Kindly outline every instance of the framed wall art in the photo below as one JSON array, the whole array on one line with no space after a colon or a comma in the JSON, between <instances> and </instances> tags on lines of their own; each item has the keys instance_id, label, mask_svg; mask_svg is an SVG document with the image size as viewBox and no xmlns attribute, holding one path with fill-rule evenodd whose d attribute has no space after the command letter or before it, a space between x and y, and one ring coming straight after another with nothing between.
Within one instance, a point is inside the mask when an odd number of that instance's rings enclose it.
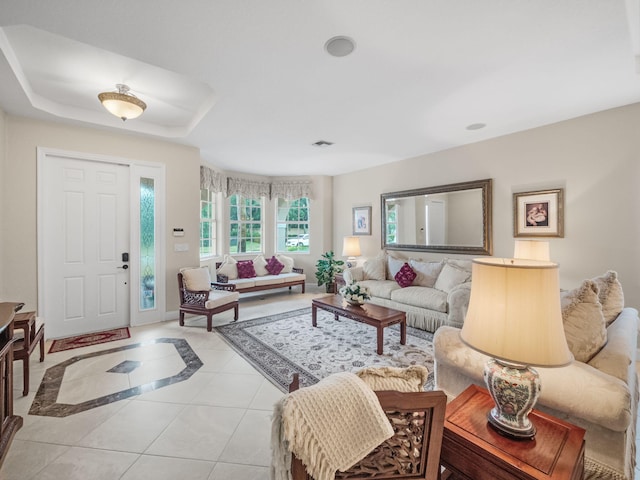
<instances>
[{"instance_id":1,"label":"framed wall art","mask_svg":"<svg viewBox=\"0 0 640 480\"><path fill-rule=\"evenodd\" d=\"M353 235L371 235L371 215L372 209L369 205L365 207L354 207L353 210L352 220L353 222Z\"/></svg>"},{"instance_id":2,"label":"framed wall art","mask_svg":"<svg viewBox=\"0 0 640 480\"><path fill-rule=\"evenodd\" d=\"M564 189L549 190L515 193L513 195L514 237L564 237Z\"/></svg>"}]
</instances>

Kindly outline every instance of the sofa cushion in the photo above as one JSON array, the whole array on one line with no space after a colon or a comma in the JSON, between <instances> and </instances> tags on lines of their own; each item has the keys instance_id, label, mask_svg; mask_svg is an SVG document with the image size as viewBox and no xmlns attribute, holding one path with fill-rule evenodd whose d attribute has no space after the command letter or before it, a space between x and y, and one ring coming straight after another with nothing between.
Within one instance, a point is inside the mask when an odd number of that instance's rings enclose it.
<instances>
[{"instance_id":1,"label":"sofa cushion","mask_svg":"<svg viewBox=\"0 0 640 480\"><path fill-rule=\"evenodd\" d=\"M565 334L569 348L576 360L585 363L593 358L607 342L606 324L598 297L598 286L591 280L586 280L578 288L561 294L562 315Z\"/></svg>"},{"instance_id":2,"label":"sofa cushion","mask_svg":"<svg viewBox=\"0 0 640 480\"><path fill-rule=\"evenodd\" d=\"M608 325L613 322L620 313L624 307L624 297L622 287L617 277L617 272L613 271L609 271L602 275L592 279L598 287L598 297L601 304L606 323Z\"/></svg>"},{"instance_id":3,"label":"sofa cushion","mask_svg":"<svg viewBox=\"0 0 640 480\"><path fill-rule=\"evenodd\" d=\"M269 274L269 273L266 268L267 264L267 262L264 257L263 255L259 255L253 259L253 264L256 275L257 276L264 276Z\"/></svg>"},{"instance_id":4,"label":"sofa cushion","mask_svg":"<svg viewBox=\"0 0 640 480\"><path fill-rule=\"evenodd\" d=\"M285 279L283 275L267 275L263 276L254 278L254 286L275 285L285 283Z\"/></svg>"},{"instance_id":5,"label":"sofa cushion","mask_svg":"<svg viewBox=\"0 0 640 480\"><path fill-rule=\"evenodd\" d=\"M365 280L378 280L382 281L386 280L385 252L383 251L375 257L370 259L366 260L363 265L363 276Z\"/></svg>"},{"instance_id":6,"label":"sofa cushion","mask_svg":"<svg viewBox=\"0 0 640 480\"><path fill-rule=\"evenodd\" d=\"M277 254L276 257L279 262L283 264L284 267L280 273L291 273L293 269L294 265L294 259L291 257L279 254Z\"/></svg>"},{"instance_id":7,"label":"sofa cushion","mask_svg":"<svg viewBox=\"0 0 640 480\"><path fill-rule=\"evenodd\" d=\"M387 366L379 367L369 367L355 372L372 390L377 391L389 390L403 392L419 392L424 390L424 386L428 378L428 369L421 365L413 365L405 368Z\"/></svg>"},{"instance_id":8,"label":"sofa cushion","mask_svg":"<svg viewBox=\"0 0 640 480\"><path fill-rule=\"evenodd\" d=\"M411 259L409 263L416 274L416 278L413 283L415 285L427 287L433 287L443 266L443 262L425 262L413 259Z\"/></svg>"},{"instance_id":9,"label":"sofa cushion","mask_svg":"<svg viewBox=\"0 0 640 480\"><path fill-rule=\"evenodd\" d=\"M354 283L352 282L356 281L360 281L364 280L364 275L362 267L353 267L343 270L343 278L346 284Z\"/></svg>"},{"instance_id":10,"label":"sofa cushion","mask_svg":"<svg viewBox=\"0 0 640 480\"><path fill-rule=\"evenodd\" d=\"M238 278L237 265L237 261L232 257L226 254L222 263L215 273L225 275L229 280L233 280Z\"/></svg>"},{"instance_id":11,"label":"sofa cushion","mask_svg":"<svg viewBox=\"0 0 640 480\"><path fill-rule=\"evenodd\" d=\"M238 274L238 278L252 278L256 277L256 273L254 267L253 260L241 260L236 263Z\"/></svg>"},{"instance_id":12,"label":"sofa cushion","mask_svg":"<svg viewBox=\"0 0 640 480\"><path fill-rule=\"evenodd\" d=\"M399 288L391 292L391 300L400 303L444 313L447 313L447 301L448 293L432 288L417 286L410 286L405 288Z\"/></svg>"},{"instance_id":13,"label":"sofa cushion","mask_svg":"<svg viewBox=\"0 0 640 480\"><path fill-rule=\"evenodd\" d=\"M236 290L240 290L253 287L255 286L256 279L257 277L255 278L249 278L243 279L237 278L239 279L230 280L230 283L232 283L236 286Z\"/></svg>"},{"instance_id":14,"label":"sofa cushion","mask_svg":"<svg viewBox=\"0 0 640 480\"><path fill-rule=\"evenodd\" d=\"M435 283L434 288L448 293L457 286L467 281L471 277L471 273L453 266L449 263L446 263L443 267Z\"/></svg>"},{"instance_id":15,"label":"sofa cushion","mask_svg":"<svg viewBox=\"0 0 640 480\"><path fill-rule=\"evenodd\" d=\"M232 292L220 290L212 290L209 294L208 300L205 303L205 308L210 309L218 307L233 302L238 301L239 297L239 293L235 291Z\"/></svg>"},{"instance_id":16,"label":"sofa cushion","mask_svg":"<svg viewBox=\"0 0 640 480\"><path fill-rule=\"evenodd\" d=\"M395 274L394 278L400 287L404 288L410 286L413 282L416 277L416 274L409 265L409 264L405 262L398 272Z\"/></svg>"},{"instance_id":17,"label":"sofa cushion","mask_svg":"<svg viewBox=\"0 0 640 480\"><path fill-rule=\"evenodd\" d=\"M400 259L395 257L391 255L387 255L387 280L396 280L395 276L400 270L406 262L404 259Z\"/></svg>"},{"instance_id":18,"label":"sofa cushion","mask_svg":"<svg viewBox=\"0 0 640 480\"><path fill-rule=\"evenodd\" d=\"M183 276L184 287L188 290L195 291L203 291L211 289L211 282L210 273L208 267L201 267L197 268L184 268L180 270Z\"/></svg>"},{"instance_id":19,"label":"sofa cushion","mask_svg":"<svg viewBox=\"0 0 640 480\"><path fill-rule=\"evenodd\" d=\"M447 258L444 262L456 268L472 273L472 264L473 264L472 260L458 259L453 259Z\"/></svg>"},{"instance_id":20,"label":"sofa cushion","mask_svg":"<svg viewBox=\"0 0 640 480\"><path fill-rule=\"evenodd\" d=\"M357 283L368 288L371 296L381 298L387 299L391 299L392 292L401 288L395 280L364 280Z\"/></svg>"},{"instance_id":21,"label":"sofa cushion","mask_svg":"<svg viewBox=\"0 0 640 480\"><path fill-rule=\"evenodd\" d=\"M637 329L637 320L635 310L627 307L607 328L607 344L590 360L588 364L600 371L618 378L627 384L632 377L635 376L636 363Z\"/></svg>"},{"instance_id":22,"label":"sofa cushion","mask_svg":"<svg viewBox=\"0 0 640 480\"><path fill-rule=\"evenodd\" d=\"M267 272L271 275L277 275L282 272L283 268L284 268L284 264L279 261L275 256L274 257L273 255L267 263L266 268Z\"/></svg>"}]
</instances>

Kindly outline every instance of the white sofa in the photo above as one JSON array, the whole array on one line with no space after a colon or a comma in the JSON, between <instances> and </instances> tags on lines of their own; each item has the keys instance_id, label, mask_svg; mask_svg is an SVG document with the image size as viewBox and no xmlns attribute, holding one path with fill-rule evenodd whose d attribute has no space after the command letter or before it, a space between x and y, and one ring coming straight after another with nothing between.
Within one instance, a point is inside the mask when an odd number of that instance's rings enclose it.
<instances>
[{"instance_id":1,"label":"white sofa","mask_svg":"<svg viewBox=\"0 0 640 480\"><path fill-rule=\"evenodd\" d=\"M540 374L542 389L536 408L585 429L585 479L630 480L634 478L636 429L638 398L636 359L638 324L638 313L635 309L619 307L608 326L604 322L606 333L605 344L586 362L576 360L565 368L536 368ZM436 389L443 390L451 400L472 384L484 386L483 369L488 357L464 345L459 336L460 329L449 327L442 327L434 334L435 375ZM572 334L567 333L567 304L563 301L563 316L569 345L576 358L581 357L580 348ZM600 311L607 310L604 303ZM578 307L576 313L582 314ZM596 309L601 307L589 305Z\"/></svg>"},{"instance_id":2,"label":"white sofa","mask_svg":"<svg viewBox=\"0 0 640 480\"><path fill-rule=\"evenodd\" d=\"M363 265L349 268L343 272L343 278L346 284L356 282L367 287L371 295L369 302L403 311L407 314L407 325L433 332L443 325L462 327L468 306L471 286L471 260L446 259L441 261L426 261L415 259L398 258L383 251L376 257L365 261ZM402 287L395 277L405 263L417 274L410 286Z\"/></svg>"},{"instance_id":3,"label":"white sofa","mask_svg":"<svg viewBox=\"0 0 640 480\"><path fill-rule=\"evenodd\" d=\"M294 262L292 258L282 255L276 255L267 261L262 254L250 260L238 260L230 256L226 255L223 262L216 264L216 281L214 285L234 284L237 292L242 293L266 290L270 289L291 287L299 285L301 288L301 293L305 293L305 287L306 277L302 269L294 267ZM271 274L267 269L267 265L274 258L282 264L282 270L276 274ZM253 268L253 272L246 276L242 274L242 267L238 267L243 262L249 262Z\"/></svg>"}]
</instances>

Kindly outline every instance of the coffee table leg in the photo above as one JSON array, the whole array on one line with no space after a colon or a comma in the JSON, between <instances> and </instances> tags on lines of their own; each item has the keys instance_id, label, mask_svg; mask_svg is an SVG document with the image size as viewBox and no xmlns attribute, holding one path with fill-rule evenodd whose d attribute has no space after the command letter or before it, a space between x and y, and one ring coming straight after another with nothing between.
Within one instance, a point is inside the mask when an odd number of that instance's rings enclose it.
<instances>
[{"instance_id":1,"label":"coffee table leg","mask_svg":"<svg viewBox=\"0 0 640 480\"><path fill-rule=\"evenodd\" d=\"M383 335L383 327L377 327L377 354L382 356L383 352L383 342L384 344Z\"/></svg>"},{"instance_id":2,"label":"coffee table leg","mask_svg":"<svg viewBox=\"0 0 640 480\"><path fill-rule=\"evenodd\" d=\"M401 345L405 345L406 343L406 330L407 332L406 318L401 322L400 327L401 338L400 341Z\"/></svg>"},{"instance_id":3,"label":"coffee table leg","mask_svg":"<svg viewBox=\"0 0 640 480\"><path fill-rule=\"evenodd\" d=\"M312 325L313 327L317 327L317 307L314 305L312 305Z\"/></svg>"}]
</instances>

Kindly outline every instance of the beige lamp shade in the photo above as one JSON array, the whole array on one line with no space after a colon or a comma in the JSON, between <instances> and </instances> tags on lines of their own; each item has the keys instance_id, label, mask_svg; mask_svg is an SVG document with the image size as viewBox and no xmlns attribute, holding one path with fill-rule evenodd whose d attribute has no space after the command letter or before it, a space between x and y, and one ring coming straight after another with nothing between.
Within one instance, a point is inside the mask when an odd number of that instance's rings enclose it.
<instances>
[{"instance_id":1,"label":"beige lamp shade","mask_svg":"<svg viewBox=\"0 0 640 480\"><path fill-rule=\"evenodd\" d=\"M561 311L558 265L551 262L515 259L486 258L474 260L472 268L472 287L468 312L460 335L463 342L476 350L500 360L525 365L548 367L565 366L574 359L568 348L564 332Z\"/></svg>"},{"instance_id":2,"label":"beige lamp shade","mask_svg":"<svg viewBox=\"0 0 640 480\"><path fill-rule=\"evenodd\" d=\"M531 240L516 240L514 250L514 258L519 259L527 259L545 261L550 261L549 241Z\"/></svg>"},{"instance_id":3,"label":"beige lamp shade","mask_svg":"<svg viewBox=\"0 0 640 480\"><path fill-rule=\"evenodd\" d=\"M355 236L348 236L344 237L343 244L343 248L342 255L349 257L356 257L361 255L360 238Z\"/></svg>"}]
</instances>

